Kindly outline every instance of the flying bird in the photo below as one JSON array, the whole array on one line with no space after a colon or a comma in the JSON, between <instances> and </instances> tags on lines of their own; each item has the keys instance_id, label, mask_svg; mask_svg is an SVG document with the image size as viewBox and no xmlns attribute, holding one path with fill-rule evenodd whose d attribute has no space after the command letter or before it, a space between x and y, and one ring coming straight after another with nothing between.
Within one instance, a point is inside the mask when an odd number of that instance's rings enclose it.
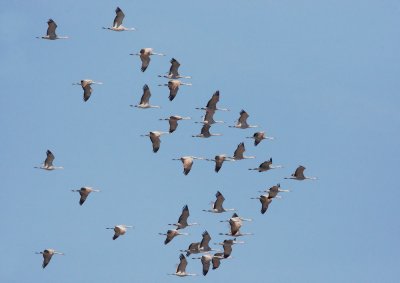
<instances>
[{"instance_id":1,"label":"flying bird","mask_svg":"<svg viewBox=\"0 0 400 283\"><path fill-rule=\"evenodd\" d=\"M316 180L318 178L314 177L308 177L304 175L304 171L306 168L304 166L300 165L290 177L285 177L285 179L303 180L308 179L312 180Z\"/></svg>"},{"instance_id":2,"label":"flying bird","mask_svg":"<svg viewBox=\"0 0 400 283\"><path fill-rule=\"evenodd\" d=\"M83 99L86 103L90 97L92 92L92 88L91 85L94 84L98 84L100 85L104 83L100 82L96 82L92 80L88 79L83 79L85 80L81 80L80 83L73 83L73 85L80 85L82 88L84 92L83 95Z\"/></svg>"},{"instance_id":3,"label":"flying bird","mask_svg":"<svg viewBox=\"0 0 400 283\"><path fill-rule=\"evenodd\" d=\"M212 136L222 136L222 134L217 133L211 134L209 130L210 130L211 126L210 124L206 123L202 126L201 131L201 133L197 135L192 135L192 137L207 138L211 137Z\"/></svg>"},{"instance_id":4,"label":"flying bird","mask_svg":"<svg viewBox=\"0 0 400 283\"><path fill-rule=\"evenodd\" d=\"M189 156L184 156L180 158L175 158L171 160L179 160L181 161L183 165L184 171L183 170L184 175L188 175L192 167L194 159L203 160L205 159L201 157Z\"/></svg>"},{"instance_id":5,"label":"flying bird","mask_svg":"<svg viewBox=\"0 0 400 283\"><path fill-rule=\"evenodd\" d=\"M192 118L188 117L184 117L176 115L173 115L168 118L162 118L158 120L168 120L169 122L169 133L172 133L177 129L178 125L178 121L181 120L189 120Z\"/></svg>"},{"instance_id":6,"label":"flying bird","mask_svg":"<svg viewBox=\"0 0 400 283\"><path fill-rule=\"evenodd\" d=\"M164 242L165 246L166 245L170 242L171 242L174 237L181 235L185 235L185 236L189 235L188 233L184 233L180 232L177 230L168 230L167 233L159 233L159 235L163 235L167 236Z\"/></svg>"},{"instance_id":7,"label":"flying bird","mask_svg":"<svg viewBox=\"0 0 400 283\"><path fill-rule=\"evenodd\" d=\"M134 53L136 54L131 53L130 55L135 55L140 57L142 63L141 67L141 71L144 72L145 72L149 65L151 60L150 56L153 55L166 56L163 54L154 52L152 48L144 48L140 49L139 53Z\"/></svg>"},{"instance_id":8,"label":"flying bird","mask_svg":"<svg viewBox=\"0 0 400 283\"><path fill-rule=\"evenodd\" d=\"M223 258L229 258L232 252L232 246L235 244L244 244L244 242L242 241L237 241L235 237L234 239L225 239L222 243L218 243L218 244L223 246Z\"/></svg>"},{"instance_id":9,"label":"flying bird","mask_svg":"<svg viewBox=\"0 0 400 283\"><path fill-rule=\"evenodd\" d=\"M64 255L65 254L60 252L53 250L55 249L45 249L44 251L40 252L36 252L36 254L41 254L43 255L43 259L42 268L44 269L49 263L51 259L54 254Z\"/></svg>"},{"instance_id":10,"label":"flying bird","mask_svg":"<svg viewBox=\"0 0 400 283\"><path fill-rule=\"evenodd\" d=\"M100 192L100 190L94 189L91 187L82 187L78 190L70 190L74 192L79 192L80 195L80 199L79 204L82 206L91 192Z\"/></svg>"},{"instance_id":11,"label":"flying bird","mask_svg":"<svg viewBox=\"0 0 400 283\"><path fill-rule=\"evenodd\" d=\"M214 115L216 110L209 109L205 110L205 114L203 117L202 115L203 121L199 122L194 122L197 123L207 124L211 125L217 123L225 123L224 121L220 120L214 120Z\"/></svg>"},{"instance_id":12,"label":"flying bird","mask_svg":"<svg viewBox=\"0 0 400 283\"><path fill-rule=\"evenodd\" d=\"M233 157L230 158L236 160L249 159L253 159L256 157L254 156L244 156L245 148L245 146L243 142L239 144L234 152L234 153Z\"/></svg>"},{"instance_id":13,"label":"flying bird","mask_svg":"<svg viewBox=\"0 0 400 283\"><path fill-rule=\"evenodd\" d=\"M261 213L264 214L267 210L269 206L272 201L272 198L270 198L268 192L267 194L261 195L260 196L255 198L250 198L253 199L259 199L260 202L262 206L261 209Z\"/></svg>"},{"instance_id":14,"label":"flying bird","mask_svg":"<svg viewBox=\"0 0 400 283\"><path fill-rule=\"evenodd\" d=\"M267 190L262 191L258 191L262 193L267 192L268 194L268 198L281 198L278 195L279 192L290 192L290 190L286 190L280 189L280 185L278 182L278 184L271 187Z\"/></svg>"},{"instance_id":15,"label":"flying bird","mask_svg":"<svg viewBox=\"0 0 400 283\"><path fill-rule=\"evenodd\" d=\"M113 240L115 240L120 236L125 234L127 230L127 228L133 228L133 226L126 225L124 224L120 224L122 225L117 225L113 227L109 228L105 228L107 229L111 229L115 231L114 232Z\"/></svg>"},{"instance_id":16,"label":"flying bird","mask_svg":"<svg viewBox=\"0 0 400 283\"><path fill-rule=\"evenodd\" d=\"M161 141L160 139L161 135L165 134L169 134L169 132L153 131L152 131L148 133L150 134L140 135L143 136L148 136L150 139L152 143L153 152L155 153L159 151Z\"/></svg>"},{"instance_id":17,"label":"flying bird","mask_svg":"<svg viewBox=\"0 0 400 283\"><path fill-rule=\"evenodd\" d=\"M229 111L229 109L225 108L219 108L218 109L217 104L219 101L220 93L218 89L212 96L211 98L208 102L206 106L206 107L197 108L195 109L204 110L214 110Z\"/></svg>"},{"instance_id":18,"label":"flying bird","mask_svg":"<svg viewBox=\"0 0 400 283\"><path fill-rule=\"evenodd\" d=\"M238 120L234 126L228 126L230 127L244 129L251 128L255 128L259 126L255 125L250 125L247 123L247 119L249 116L247 112L243 110L241 110L239 119Z\"/></svg>"},{"instance_id":19,"label":"flying bird","mask_svg":"<svg viewBox=\"0 0 400 283\"><path fill-rule=\"evenodd\" d=\"M135 105L130 105L131 107L135 107L143 109L152 108L161 108L160 106L152 105L149 102L151 95L151 93L148 85L146 83L143 87L143 93L140 100L139 104Z\"/></svg>"},{"instance_id":20,"label":"flying bird","mask_svg":"<svg viewBox=\"0 0 400 283\"><path fill-rule=\"evenodd\" d=\"M181 252L186 252L186 256L190 256L188 255L193 254L208 252L213 250L209 245L209 243L211 239L211 237L207 231L204 231L202 234L202 238L201 242L195 242L190 244L187 250L181 250Z\"/></svg>"},{"instance_id":21,"label":"flying bird","mask_svg":"<svg viewBox=\"0 0 400 283\"><path fill-rule=\"evenodd\" d=\"M249 168L249 170L257 170L259 172L264 172L273 169L282 168L282 166L281 165L277 165L273 166L272 163L272 158L268 159L270 160L264 161L264 162L260 164L258 168Z\"/></svg>"},{"instance_id":22,"label":"flying bird","mask_svg":"<svg viewBox=\"0 0 400 283\"><path fill-rule=\"evenodd\" d=\"M55 20L50 19L47 21L48 27L47 31L46 36L37 37L37 38L42 39L52 40L61 39L67 39L70 37L66 36L57 36L56 32L57 24L53 21Z\"/></svg>"},{"instance_id":23,"label":"flying bird","mask_svg":"<svg viewBox=\"0 0 400 283\"><path fill-rule=\"evenodd\" d=\"M270 137L266 136L265 132L256 132L250 137L246 137L249 138L254 139L254 145L257 146L262 140L266 139L273 140L274 138L275 137Z\"/></svg>"},{"instance_id":24,"label":"flying bird","mask_svg":"<svg viewBox=\"0 0 400 283\"><path fill-rule=\"evenodd\" d=\"M229 222L230 226L230 232L228 233L220 233L220 235L225 235L238 237L239 236L252 235L252 233L242 233L241 234L240 229L243 223L243 221L252 221L252 219L248 219L240 217L235 212L229 220L219 221L222 222Z\"/></svg>"},{"instance_id":25,"label":"flying bird","mask_svg":"<svg viewBox=\"0 0 400 283\"><path fill-rule=\"evenodd\" d=\"M170 79L181 79L179 78L191 79L191 77L189 76L181 76L178 71L179 67L180 67L180 63L174 58L173 57L170 61L171 65L170 69L167 75L160 75L157 77L162 77Z\"/></svg>"},{"instance_id":26,"label":"flying bird","mask_svg":"<svg viewBox=\"0 0 400 283\"><path fill-rule=\"evenodd\" d=\"M159 84L159 86L168 86L170 92L169 95L169 100L172 101L176 96L178 92L180 86L183 85L190 86L193 84L189 83L185 83L178 80L173 79L173 80L168 81L168 83L166 84Z\"/></svg>"},{"instance_id":27,"label":"flying bird","mask_svg":"<svg viewBox=\"0 0 400 283\"><path fill-rule=\"evenodd\" d=\"M220 170L224 161L235 161L235 160L229 157L228 158L225 154L215 155L214 159L206 159L204 160L211 161L215 162L215 171L217 174Z\"/></svg>"},{"instance_id":28,"label":"flying bird","mask_svg":"<svg viewBox=\"0 0 400 283\"><path fill-rule=\"evenodd\" d=\"M188 223L187 221L190 214L189 211L188 205L185 205L182 210L182 212L179 218L177 223L173 224L167 224L170 225L178 227L175 229L183 229L187 227L188 226L198 225L198 223Z\"/></svg>"},{"instance_id":29,"label":"flying bird","mask_svg":"<svg viewBox=\"0 0 400 283\"><path fill-rule=\"evenodd\" d=\"M223 206L223 202L226 200L220 191L217 191L216 195L215 193L216 198L216 202L212 202L212 208L209 210L202 210L206 212L217 213L222 213L228 211L232 211L236 210L232 208L228 209L225 209Z\"/></svg>"},{"instance_id":30,"label":"flying bird","mask_svg":"<svg viewBox=\"0 0 400 283\"><path fill-rule=\"evenodd\" d=\"M212 263L213 265L212 269L215 270L215 269L219 268L221 260L231 258L229 257L224 257L224 254L220 252L216 253L215 253L212 258Z\"/></svg>"},{"instance_id":31,"label":"flying bird","mask_svg":"<svg viewBox=\"0 0 400 283\"><path fill-rule=\"evenodd\" d=\"M34 168L47 170L52 171L50 170L61 169L65 169L62 167L57 167L53 165L53 162L55 158L53 154L50 150L47 150L46 153L46 158L43 164L39 167L34 167Z\"/></svg>"},{"instance_id":32,"label":"flying bird","mask_svg":"<svg viewBox=\"0 0 400 283\"><path fill-rule=\"evenodd\" d=\"M173 275L181 277L190 276L196 276L196 274L188 273L186 272L187 262L186 257L182 254L180 254L180 262L177 268L175 273L169 274L167 275Z\"/></svg>"},{"instance_id":33,"label":"flying bird","mask_svg":"<svg viewBox=\"0 0 400 283\"><path fill-rule=\"evenodd\" d=\"M125 15L121 9L118 6L115 11L116 15L113 22L113 26L111 27L103 27L103 29L106 29L114 31L133 31L136 29L134 28L127 28L122 25L123 20L125 16Z\"/></svg>"},{"instance_id":34,"label":"flying bird","mask_svg":"<svg viewBox=\"0 0 400 283\"><path fill-rule=\"evenodd\" d=\"M200 257L195 257L191 259L201 259L202 267L202 273L205 277L206 276L209 270L213 257L211 254L205 254Z\"/></svg>"}]
</instances>

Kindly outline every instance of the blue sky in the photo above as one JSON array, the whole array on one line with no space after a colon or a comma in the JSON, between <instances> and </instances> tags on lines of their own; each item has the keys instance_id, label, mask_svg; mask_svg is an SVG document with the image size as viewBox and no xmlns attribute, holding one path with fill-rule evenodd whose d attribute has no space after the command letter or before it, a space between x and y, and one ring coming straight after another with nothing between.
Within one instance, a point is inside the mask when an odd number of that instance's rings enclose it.
<instances>
[{"instance_id":1,"label":"blue sky","mask_svg":"<svg viewBox=\"0 0 400 283\"><path fill-rule=\"evenodd\" d=\"M399 44L400 3L396 1L238 1L153 1L149 3L126 1L65 1L7 1L0 12L0 73L2 84L0 100L1 155L0 164L1 188L0 282L110 282L117 277L120 282L165 282L219 280L234 282L267 280L271 282L398 282L400 251L397 242L400 235L397 171L400 158L399 78L400 68ZM204 276L182 279L165 275L174 271L179 259L179 250L200 239L202 231L208 230L215 242L224 240L218 233L228 231L228 226L218 221L229 218L230 214L214 215L204 213L218 189L226 198L225 206L237 208L240 216L254 218L241 229L255 234L242 238L247 244L234 247L232 259L223 262L219 269ZM216 118L226 121L226 125L214 125L211 130L224 136L195 140L191 135L200 133L200 126L192 121L201 119L202 113L194 108L204 106L216 89L221 93L220 105L230 108L231 112L217 112ZM231 155L241 141L246 143L246 154L255 155L257 159L226 163L216 175L212 163L196 160L189 175L183 176L181 163L170 159L186 155L209 157L222 153ZM173 102L168 101L168 88L156 86L167 81L156 76L167 71L172 56L181 62L181 74L190 75L193 86L183 86ZM202 224L185 229L191 236L177 238L165 247L158 233L167 231L167 224L176 221L184 204L190 206L190 220ZM194 120L181 122L176 132L162 137L160 152L153 154L149 140L139 136L153 130L167 130L168 122L157 120L172 114L191 116ZM246 138L255 131L227 128L236 120L242 108L250 114L249 121L276 138L256 147ZM250 199L277 182L291 191L280 200L274 200L265 216L260 214L260 203ZM145 73L140 72L140 58L128 54L138 52L143 46L168 55L154 58ZM118 33L100 29L111 25L117 5L125 12L124 25L138 31ZM128 107L139 101L144 83L152 90L152 102L163 108L143 110ZM95 85L90 101L83 103L81 87L70 85L84 78L102 81L104 85ZM45 34L49 17L56 21L58 35L69 35L69 40L46 41L34 38ZM32 168L43 162L47 148L55 154L55 165L64 166L64 170L48 172ZM306 166L306 175L317 176L320 180L299 182L284 179L300 164ZM91 195L82 207L78 206L79 195L69 191L86 185L101 189L101 193ZM41 265L42 258L33 252L51 248L64 252L66 256L55 256L43 272ZM270 158L285 168L262 173L247 170ZM112 231L104 229L118 223L136 226L116 241L112 241ZM200 262L189 259L188 272L201 274Z\"/></svg>"}]
</instances>

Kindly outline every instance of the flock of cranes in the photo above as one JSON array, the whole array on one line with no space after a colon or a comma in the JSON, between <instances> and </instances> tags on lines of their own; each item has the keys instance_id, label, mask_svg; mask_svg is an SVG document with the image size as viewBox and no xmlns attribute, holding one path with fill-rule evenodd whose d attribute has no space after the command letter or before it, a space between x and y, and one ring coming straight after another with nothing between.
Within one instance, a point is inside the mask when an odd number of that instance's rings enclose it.
<instances>
[{"instance_id":1,"label":"flock of cranes","mask_svg":"<svg viewBox=\"0 0 400 283\"><path fill-rule=\"evenodd\" d=\"M192 243L185 249L180 250L179 263L175 272L170 274L181 277L188 276L194 276L197 274L186 272L186 268L188 263L187 258L193 254L201 254L201 256L192 258L201 260L203 276L207 275L212 264L212 269L217 269L223 260L232 258L232 246L236 244L244 244L244 241L238 241L237 237L252 235L252 233L240 231L245 221L251 223L252 219L239 216L236 208L224 208L223 204L226 199L219 190L215 195L216 199L212 204L211 208L202 211L217 214L228 212L234 212L230 219L219 221L229 223L230 230L219 235L232 237L214 245L222 245L223 250L214 249L210 246L211 236L208 230L203 230L201 241ZM183 175L189 175L195 159L215 162L214 172L218 173L225 161L234 162L246 159L253 159L257 157L244 155L245 151L245 145L242 141L233 152L232 157L225 154L218 154L213 158L186 156L171 159L181 161L183 166ZM217 106L220 98L220 92L216 91L209 100L205 107L197 107L196 109L204 111L203 120L194 122L202 124L201 133L191 137L208 138L215 136L221 136L222 134L209 132L214 123L224 123L224 121L214 120L214 114L218 111L231 111L227 108L221 108ZM191 86L191 83L184 82L180 79L191 79L191 76L180 75L179 71L180 63L172 57L169 73L157 76L170 80L165 84L158 84L162 86L169 86L169 100L173 101L177 95L180 86ZM188 205L184 205L177 222L168 224L175 227L159 234L165 236L164 245L169 244L176 236L188 236L190 233L182 232L184 228L200 224L187 221L190 215ZM153 153L159 152L161 141L161 136L172 134L178 129L178 121L191 119L193 118L176 115L172 115L167 118L159 118L159 120L167 120L169 124L169 131L151 131L147 134L141 135L150 138ZM250 198L259 200L261 204L261 213L265 214L274 198L279 198L278 193L290 191L281 189L279 183L262 192L260 196ZM145 72L150 64L152 55L165 56L165 54L154 52L152 48L143 48L137 53L131 53L130 55L139 56L141 61L141 71ZM149 87L146 83L143 87L143 93L138 104L129 106L139 109L161 108L161 106L150 104L151 92ZM127 28L122 25L125 16L122 10L117 6L116 14L112 27L102 27L111 31L134 31L134 28ZM80 85L83 90L83 100L87 103L92 93L92 84L102 85L102 82L85 79L73 85ZM257 125L252 125L247 122L249 115L245 110L241 110L236 123L227 127L242 129L257 128ZM52 40L69 38L65 36L58 36L56 32L57 24L50 18L46 35L38 38ZM42 165L34 168L47 170L64 169L53 165L56 156L48 149L45 160ZM79 205L83 205L91 193L101 191L90 187L85 186L71 191L80 193ZM248 168L255 171L262 172L284 167L280 165L273 165L272 158L267 159L256 168ZM117 239L121 236L126 234L131 225L121 224L106 228L114 231L113 240ZM308 179L315 180L315 177L308 177L304 175L305 166L299 166L292 175L284 179L304 180ZM47 266L54 254L64 254L53 249L47 249L37 253L43 256L43 269ZM257 131L251 136L245 138L254 139L254 146L258 146L263 140L271 140L275 138L267 136L264 131Z\"/></svg>"}]
</instances>

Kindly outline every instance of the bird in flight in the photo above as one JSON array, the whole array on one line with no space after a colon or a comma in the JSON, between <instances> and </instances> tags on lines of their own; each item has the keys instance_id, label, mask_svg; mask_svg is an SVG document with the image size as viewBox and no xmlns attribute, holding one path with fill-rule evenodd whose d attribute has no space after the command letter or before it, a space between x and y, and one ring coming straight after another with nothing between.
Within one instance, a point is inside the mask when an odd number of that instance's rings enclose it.
<instances>
[{"instance_id":1,"label":"bird in flight","mask_svg":"<svg viewBox=\"0 0 400 283\"><path fill-rule=\"evenodd\" d=\"M53 165L53 162L55 158L53 154L50 150L47 150L46 153L46 158L43 164L39 167L34 167L34 168L47 170L52 171L50 170L61 169L65 169L62 167L57 167Z\"/></svg>"},{"instance_id":2,"label":"bird in flight","mask_svg":"<svg viewBox=\"0 0 400 283\"><path fill-rule=\"evenodd\" d=\"M47 21L48 27L47 31L46 36L37 37L37 38L42 39L52 40L61 39L67 39L70 37L66 36L57 36L56 31L57 25L54 20L50 19Z\"/></svg>"},{"instance_id":3,"label":"bird in flight","mask_svg":"<svg viewBox=\"0 0 400 283\"><path fill-rule=\"evenodd\" d=\"M123 20L125 16L125 15L121 9L118 6L115 11L116 15L113 22L113 26L111 27L103 27L103 29L106 29L114 31L133 31L136 29L134 28L127 28L122 25Z\"/></svg>"}]
</instances>

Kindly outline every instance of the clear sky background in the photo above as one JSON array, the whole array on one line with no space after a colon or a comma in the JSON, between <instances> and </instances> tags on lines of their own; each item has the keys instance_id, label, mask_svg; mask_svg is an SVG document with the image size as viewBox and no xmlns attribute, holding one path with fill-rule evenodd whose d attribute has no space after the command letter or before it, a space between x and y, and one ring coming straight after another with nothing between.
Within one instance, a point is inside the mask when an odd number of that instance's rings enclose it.
<instances>
[{"instance_id":1,"label":"clear sky background","mask_svg":"<svg viewBox=\"0 0 400 283\"><path fill-rule=\"evenodd\" d=\"M400 1L176 1L39 1L5 1L0 12L0 73L1 81L0 114L1 143L0 152L0 228L0 282L182 282L220 281L233 282L398 282L400 258L399 189L398 183L400 106ZM205 212L218 189L226 196L225 206L237 208L240 216L253 218L253 222L244 224L242 231L255 233L242 238L246 244L234 246L233 258L223 262L219 270L209 272L206 277L180 278L170 276L179 260L179 250L200 239L202 231L208 230L214 242L224 240L218 233L228 231L228 225L218 221L229 218L231 214L214 215ZM246 155L255 155L257 159L226 163L217 175L212 163L196 160L189 175L183 176L181 163L170 159L186 155L209 157L222 153L231 154L242 140L246 145ZM215 117L227 123L211 127L211 132L222 133L222 137L195 139L190 136L200 132L201 111L193 109L205 105L216 89L221 93L220 106L230 107L231 112L218 112ZM181 62L180 74L191 75L192 86L182 87L173 102L168 101L168 88L156 86L168 80L156 77L168 70L172 56ZM139 136L151 130L168 130L167 121L157 120L172 114L191 116L194 120L181 122L176 132L162 137L160 152L153 154L149 139ZM165 247L159 232L165 232L176 221L184 204L190 207L190 221L202 224L185 229L191 236L177 238ZM247 138L255 131L228 128L237 118L242 108L250 114L249 121L276 138L256 146ZM261 215L259 201L249 199L278 182L292 191L273 201L266 215ZM128 54L150 46L167 57L154 56L146 73L140 72L140 59ZM113 23L115 6L120 6L126 16L123 24L138 31L118 33L100 29ZM139 102L145 82L152 90L152 102L163 108L143 110L128 107ZM89 102L83 103L81 87L70 85L85 78L102 81L104 85L96 85ZM52 41L35 39L45 34L49 17L58 23L57 35L68 35L71 39ZM47 148L57 157L53 163L66 169L49 172L32 168L43 162ZM271 157L284 168L262 173L246 170ZM45 270L41 269L42 257L33 253L51 247L67 255L54 257ZM306 167L306 175L319 177L317 181L284 180L300 163ZM69 190L91 185L103 192L91 195L81 208L78 203L79 195ZM118 224L135 225L123 236L112 242L113 231L104 229ZM188 272L201 274L201 262L189 259Z\"/></svg>"}]
</instances>

